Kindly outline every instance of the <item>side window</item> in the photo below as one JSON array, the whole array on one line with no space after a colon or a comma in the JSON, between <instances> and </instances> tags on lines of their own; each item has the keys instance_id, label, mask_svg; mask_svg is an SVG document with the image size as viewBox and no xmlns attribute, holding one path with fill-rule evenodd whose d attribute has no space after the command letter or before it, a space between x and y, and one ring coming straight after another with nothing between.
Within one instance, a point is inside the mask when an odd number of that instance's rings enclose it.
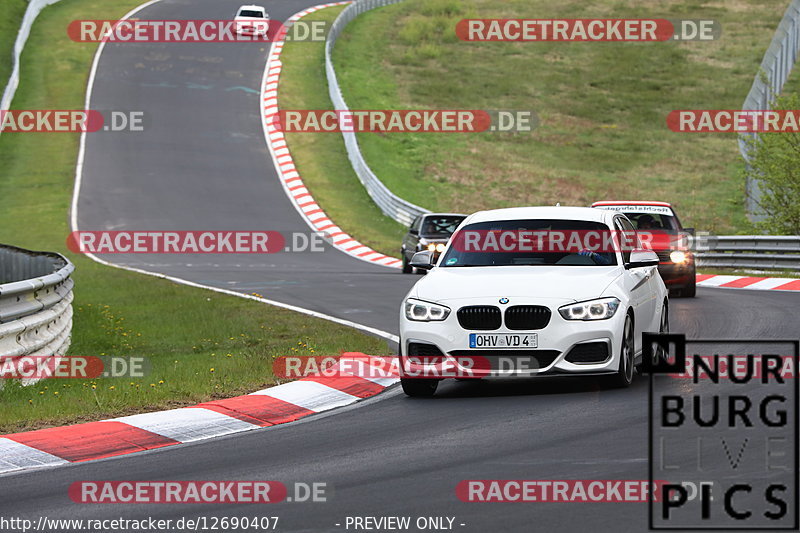
<instances>
[{"instance_id":1,"label":"side window","mask_svg":"<svg viewBox=\"0 0 800 533\"><path fill-rule=\"evenodd\" d=\"M622 217L617 217L615 220L615 228L620 231L635 237L635 230L630 222L626 219ZM625 239L621 240L622 245L621 250L623 260L623 264L628 263L630 260L631 247L625 245ZM639 246L637 241L634 246L635 247Z\"/></svg>"},{"instance_id":2,"label":"side window","mask_svg":"<svg viewBox=\"0 0 800 533\"><path fill-rule=\"evenodd\" d=\"M419 233L420 224L422 219L422 218L421 214L420 216L416 217L409 228L412 233Z\"/></svg>"}]
</instances>

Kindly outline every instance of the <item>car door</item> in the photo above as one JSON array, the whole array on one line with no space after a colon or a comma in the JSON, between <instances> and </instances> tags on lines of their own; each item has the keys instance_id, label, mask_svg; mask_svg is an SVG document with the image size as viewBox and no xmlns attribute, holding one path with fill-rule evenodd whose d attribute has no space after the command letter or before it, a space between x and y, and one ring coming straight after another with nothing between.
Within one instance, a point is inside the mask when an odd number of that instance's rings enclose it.
<instances>
[{"instance_id":1,"label":"car door","mask_svg":"<svg viewBox=\"0 0 800 533\"><path fill-rule=\"evenodd\" d=\"M405 236L403 242L403 252L409 260L417 250L417 246L419 241L419 230L421 223L422 215L416 217L410 226L408 231Z\"/></svg>"},{"instance_id":2,"label":"car door","mask_svg":"<svg viewBox=\"0 0 800 533\"><path fill-rule=\"evenodd\" d=\"M652 324L656 309L654 282L657 267L645 267L626 269L624 275L626 276L625 287L630 296L630 304L634 311L634 338L635 352L639 353L641 349L642 335L643 331L653 331ZM615 217L615 230L633 234L635 231L631 223L623 216ZM622 249L622 255L624 264L630 263L630 250Z\"/></svg>"}]
</instances>

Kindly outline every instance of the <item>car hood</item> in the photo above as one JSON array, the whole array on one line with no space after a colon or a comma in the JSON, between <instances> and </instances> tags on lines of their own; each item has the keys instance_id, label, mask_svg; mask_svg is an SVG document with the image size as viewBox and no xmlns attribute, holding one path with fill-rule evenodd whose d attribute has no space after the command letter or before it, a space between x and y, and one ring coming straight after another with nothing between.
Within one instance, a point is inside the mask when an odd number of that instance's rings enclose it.
<instances>
[{"instance_id":1,"label":"car hood","mask_svg":"<svg viewBox=\"0 0 800 533\"><path fill-rule=\"evenodd\" d=\"M522 297L526 299L549 299L562 301L566 303L587 300L602 296L605 290L622 272L621 266L497 266L495 267L456 267L434 268L412 288L408 296L436 302L479 298Z\"/></svg>"}]
</instances>

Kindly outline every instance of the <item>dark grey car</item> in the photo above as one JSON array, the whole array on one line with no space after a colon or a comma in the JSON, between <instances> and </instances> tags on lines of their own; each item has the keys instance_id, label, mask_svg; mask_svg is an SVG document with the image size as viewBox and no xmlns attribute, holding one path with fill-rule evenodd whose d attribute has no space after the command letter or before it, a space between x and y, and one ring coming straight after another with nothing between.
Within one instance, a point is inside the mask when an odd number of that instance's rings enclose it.
<instances>
[{"instance_id":1,"label":"dark grey car","mask_svg":"<svg viewBox=\"0 0 800 533\"><path fill-rule=\"evenodd\" d=\"M452 234L467 215L454 213L428 213L417 217L412 223L402 242L401 249L402 269L403 273L410 273L414 270L409 263L414 253L424 250L429 250L433 252L433 263L437 260Z\"/></svg>"}]
</instances>

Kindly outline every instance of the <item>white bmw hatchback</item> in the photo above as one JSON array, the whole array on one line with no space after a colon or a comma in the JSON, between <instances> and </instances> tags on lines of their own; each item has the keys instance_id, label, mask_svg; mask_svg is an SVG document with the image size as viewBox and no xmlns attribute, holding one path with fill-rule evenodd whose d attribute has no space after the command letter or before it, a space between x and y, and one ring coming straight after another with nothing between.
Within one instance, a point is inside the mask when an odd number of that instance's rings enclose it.
<instances>
[{"instance_id":1,"label":"white bmw hatchback","mask_svg":"<svg viewBox=\"0 0 800 533\"><path fill-rule=\"evenodd\" d=\"M629 386L642 353L642 332L669 331L667 290L657 271L658 259L654 252L641 248L630 221L620 213L589 208L560 206L510 208L475 213L464 219L435 266L430 263L430 252L418 252L411 261L414 267L430 270L407 294L400 309L400 352L402 389L410 396L433 396L441 379L551 375L604 375L614 386Z\"/></svg>"},{"instance_id":2,"label":"white bmw hatchback","mask_svg":"<svg viewBox=\"0 0 800 533\"><path fill-rule=\"evenodd\" d=\"M237 34L246 35L257 37L259 36L268 37L270 18L264 7L256 5L243 5L238 9L234 19L234 27Z\"/></svg>"}]
</instances>

